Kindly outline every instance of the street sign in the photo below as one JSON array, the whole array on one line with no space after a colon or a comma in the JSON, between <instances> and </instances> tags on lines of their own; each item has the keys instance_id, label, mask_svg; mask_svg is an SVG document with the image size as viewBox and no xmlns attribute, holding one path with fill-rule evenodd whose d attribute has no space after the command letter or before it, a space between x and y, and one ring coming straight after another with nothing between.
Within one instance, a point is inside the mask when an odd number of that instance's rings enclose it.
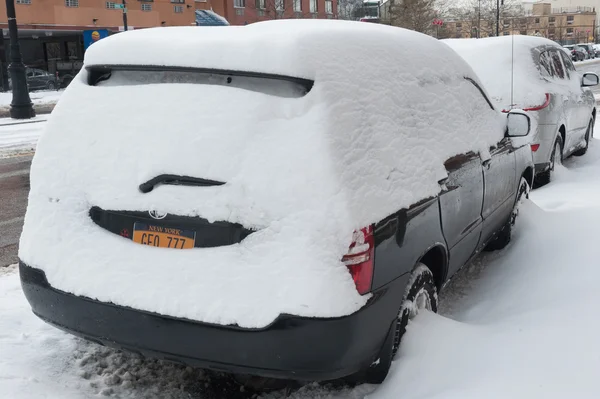
<instances>
[{"instance_id":1,"label":"street sign","mask_svg":"<svg viewBox=\"0 0 600 399\"><path fill-rule=\"evenodd\" d=\"M123 4L114 4L114 9L125 9L125 5Z\"/></svg>"}]
</instances>

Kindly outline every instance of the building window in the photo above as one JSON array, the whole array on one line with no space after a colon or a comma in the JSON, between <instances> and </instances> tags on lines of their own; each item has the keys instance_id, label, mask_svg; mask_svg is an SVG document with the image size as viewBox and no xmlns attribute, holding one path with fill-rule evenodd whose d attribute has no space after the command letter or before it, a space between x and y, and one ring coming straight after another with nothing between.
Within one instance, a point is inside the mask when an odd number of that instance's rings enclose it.
<instances>
[{"instance_id":1,"label":"building window","mask_svg":"<svg viewBox=\"0 0 600 399\"><path fill-rule=\"evenodd\" d=\"M175 5L174 8L174 12L177 13L183 13L184 11L184 7L180 5Z\"/></svg>"},{"instance_id":2,"label":"building window","mask_svg":"<svg viewBox=\"0 0 600 399\"><path fill-rule=\"evenodd\" d=\"M244 8L245 6L245 0L234 0L234 7L239 8Z\"/></svg>"},{"instance_id":3,"label":"building window","mask_svg":"<svg viewBox=\"0 0 600 399\"><path fill-rule=\"evenodd\" d=\"M328 14L332 14L333 12L333 1L331 0L326 0L325 3L325 12Z\"/></svg>"},{"instance_id":4,"label":"building window","mask_svg":"<svg viewBox=\"0 0 600 399\"><path fill-rule=\"evenodd\" d=\"M568 28L566 29L567 33L568 34L573 34L573 28Z\"/></svg>"},{"instance_id":5,"label":"building window","mask_svg":"<svg viewBox=\"0 0 600 399\"><path fill-rule=\"evenodd\" d=\"M572 16L567 16L567 24L573 24L574 20L574 16L570 15Z\"/></svg>"},{"instance_id":6,"label":"building window","mask_svg":"<svg viewBox=\"0 0 600 399\"><path fill-rule=\"evenodd\" d=\"M259 10L261 9L257 10L257 16L262 17L266 16L265 15L265 10Z\"/></svg>"},{"instance_id":7,"label":"building window","mask_svg":"<svg viewBox=\"0 0 600 399\"><path fill-rule=\"evenodd\" d=\"M266 0L256 0L255 5L256 9L261 10L263 10L267 7L265 6ZM264 13L263 14L264 16Z\"/></svg>"},{"instance_id":8,"label":"building window","mask_svg":"<svg viewBox=\"0 0 600 399\"><path fill-rule=\"evenodd\" d=\"M30 5L31 4L31 0L16 0L16 4Z\"/></svg>"},{"instance_id":9,"label":"building window","mask_svg":"<svg viewBox=\"0 0 600 399\"><path fill-rule=\"evenodd\" d=\"M65 6L70 8L74 8L79 7L79 0L65 0Z\"/></svg>"},{"instance_id":10,"label":"building window","mask_svg":"<svg viewBox=\"0 0 600 399\"><path fill-rule=\"evenodd\" d=\"M301 12L302 10L302 0L293 0L293 8L295 12Z\"/></svg>"},{"instance_id":11,"label":"building window","mask_svg":"<svg viewBox=\"0 0 600 399\"><path fill-rule=\"evenodd\" d=\"M106 8L109 9L115 9L115 7L116 3L114 2L106 2Z\"/></svg>"},{"instance_id":12,"label":"building window","mask_svg":"<svg viewBox=\"0 0 600 399\"><path fill-rule=\"evenodd\" d=\"M462 23L456 23L456 28L462 28Z\"/></svg>"},{"instance_id":13,"label":"building window","mask_svg":"<svg viewBox=\"0 0 600 399\"><path fill-rule=\"evenodd\" d=\"M540 18L535 18L535 23L538 24L540 23Z\"/></svg>"},{"instance_id":14,"label":"building window","mask_svg":"<svg viewBox=\"0 0 600 399\"><path fill-rule=\"evenodd\" d=\"M505 36L509 35L509 32L504 32L503 35Z\"/></svg>"},{"instance_id":15,"label":"building window","mask_svg":"<svg viewBox=\"0 0 600 399\"><path fill-rule=\"evenodd\" d=\"M318 11L318 5L317 0L310 0L310 12L313 13L317 13Z\"/></svg>"},{"instance_id":16,"label":"building window","mask_svg":"<svg viewBox=\"0 0 600 399\"><path fill-rule=\"evenodd\" d=\"M549 21L550 23L554 23L556 19L555 17L549 17Z\"/></svg>"},{"instance_id":17,"label":"building window","mask_svg":"<svg viewBox=\"0 0 600 399\"><path fill-rule=\"evenodd\" d=\"M550 35L554 35L555 33L555 29L553 28L549 29L548 30L548 34Z\"/></svg>"},{"instance_id":18,"label":"building window","mask_svg":"<svg viewBox=\"0 0 600 399\"><path fill-rule=\"evenodd\" d=\"M525 31L521 30L520 33L520 35L527 35L527 31Z\"/></svg>"},{"instance_id":19,"label":"building window","mask_svg":"<svg viewBox=\"0 0 600 399\"><path fill-rule=\"evenodd\" d=\"M143 3L141 6L141 10L144 11L152 11L152 4L147 3Z\"/></svg>"},{"instance_id":20,"label":"building window","mask_svg":"<svg viewBox=\"0 0 600 399\"><path fill-rule=\"evenodd\" d=\"M244 8L236 8L236 15L239 16L243 16L244 14Z\"/></svg>"},{"instance_id":21,"label":"building window","mask_svg":"<svg viewBox=\"0 0 600 399\"><path fill-rule=\"evenodd\" d=\"M171 3L182 4L186 3L185 2L185 0L170 0Z\"/></svg>"},{"instance_id":22,"label":"building window","mask_svg":"<svg viewBox=\"0 0 600 399\"><path fill-rule=\"evenodd\" d=\"M284 11L285 7L285 0L275 0L275 9L278 11Z\"/></svg>"}]
</instances>

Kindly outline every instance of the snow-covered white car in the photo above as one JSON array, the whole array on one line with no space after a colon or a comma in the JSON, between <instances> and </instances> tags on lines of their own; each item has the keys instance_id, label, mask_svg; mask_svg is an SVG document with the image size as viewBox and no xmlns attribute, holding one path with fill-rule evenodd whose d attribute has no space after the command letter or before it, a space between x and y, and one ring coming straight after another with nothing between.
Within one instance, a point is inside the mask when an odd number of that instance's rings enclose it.
<instances>
[{"instance_id":1,"label":"snow-covered white car","mask_svg":"<svg viewBox=\"0 0 600 399\"><path fill-rule=\"evenodd\" d=\"M537 130L532 133L532 147L536 169L536 183L542 186L550 181L556 163L571 155L584 155L587 151L590 139L593 135L594 123L596 115L595 99L589 87L598 85L598 76L593 73L579 74L570 58L558 44L545 38L515 35L480 39L448 39L444 41L467 61L479 76L494 102L500 109L507 110L518 108L525 110L536 122Z\"/></svg>"},{"instance_id":2,"label":"snow-covered white car","mask_svg":"<svg viewBox=\"0 0 600 399\"><path fill-rule=\"evenodd\" d=\"M429 36L397 28L357 22L296 20L263 22L242 27L146 29L117 34L92 45L85 54L85 66L62 96L38 145L31 169L31 192L19 249L21 285L36 315L62 329L100 343L195 366L235 373L303 380L327 380L353 375L374 383L384 380L408 322L421 309L437 310L437 292L458 269L485 247L497 249L508 244L519 204L534 176L530 146L510 137L528 135L531 120L524 112L513 111L506 116L494 108L469 65L448 47Z\"/></svg>"}]
</instances>

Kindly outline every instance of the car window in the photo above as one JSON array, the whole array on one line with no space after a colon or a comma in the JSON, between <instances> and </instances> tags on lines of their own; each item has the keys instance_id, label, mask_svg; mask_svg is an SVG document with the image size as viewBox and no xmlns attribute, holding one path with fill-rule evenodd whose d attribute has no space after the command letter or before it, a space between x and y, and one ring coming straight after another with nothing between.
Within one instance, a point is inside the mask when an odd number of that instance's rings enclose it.
<instances>
[{"instance_id":1,"label":"car window","mask_svg":"<svg viewBox=\"0 0 600 399\"><path fill-rule=\"evenodd\" d=\"M543 76L550 77L554 76L552 65L552 63L548 52L546 51L545 51L540 54L540 71L542 75Z\"/></svg>"},{"instance_id":2,"label":"car window","mask_svg":"<svg viewBox=\"0 0 600 399\"><path fill-rule=\"evenodd\" d=\"M554 50L549 51L549 52L554 70L555 76L561 79L565 79L565 74L564 67L562 63L561 58L557 51L555 50Z\"/></svg>"},{"instance_id":3,"label":"car window","mask_svg":"<svg viewBox=\"0 0 600 399\"><path fill-rule=\"evenodd\" d=\"M32 77L34 76L34 72L33 70L29 70L29 68L26 73L27 77Z\"/></svg>"},{"instance_id":4,"label":"car window","mask_svg":"<svg viewBox=\"0 0 600 399\"><path fill-rule=\"evenodd\" d=\"M572 74L576 72L576 69L574 65L568 56L568 55L563 53L562 56L563 63L566 69L567 73L568 74Z\"/></svg>"}]
</instances>

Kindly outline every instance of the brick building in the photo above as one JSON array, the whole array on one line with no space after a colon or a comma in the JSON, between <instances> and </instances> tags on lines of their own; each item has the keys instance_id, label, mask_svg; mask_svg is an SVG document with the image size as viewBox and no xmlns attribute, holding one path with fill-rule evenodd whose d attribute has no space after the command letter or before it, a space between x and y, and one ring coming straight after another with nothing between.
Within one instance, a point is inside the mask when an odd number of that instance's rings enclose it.
<instances>
[{"instance_id":1,"label":"brick building","mask_svg":"<svg viewBox=\"0 0 600 399\"><path fill-rule=\"evenodd\" d=\"M501 35L519 34L545 37L563 44L584 43L597 41L598 36L597 31L598 24L596 10L590 7L552 8L552 3L535 3L530 14L514 17L501 17L499 31ZM448 37L464 38L477 37L478 29L480 29L480 37L495 36L496 24L495 19L490 20L484 19L473 19L469 20L462 20L448 21L445 25L445 32Z\"/></svg>"},{"instance_id":2,"label":"brick building","mask_svg":"<svg viewBox=\"0 0 600 399\"><path fill-rule=\"evenodd\" d=\"M83 32L98 30L112 34L124 30L123 13L123 0L15 0L21 48L25 64L31 67L38 68L62 75L72 76L81 68L84 51ZM263 20L285 18L337 18L337 0L125 0L127 12L128 29L168 26L190 26L196 24L196 10L211 10L223 17L232 25L244 25ZM6 69L9 49L6 10L5 2L0 0L0 82L6 83Z\"/></svg>"}]
</instances>

